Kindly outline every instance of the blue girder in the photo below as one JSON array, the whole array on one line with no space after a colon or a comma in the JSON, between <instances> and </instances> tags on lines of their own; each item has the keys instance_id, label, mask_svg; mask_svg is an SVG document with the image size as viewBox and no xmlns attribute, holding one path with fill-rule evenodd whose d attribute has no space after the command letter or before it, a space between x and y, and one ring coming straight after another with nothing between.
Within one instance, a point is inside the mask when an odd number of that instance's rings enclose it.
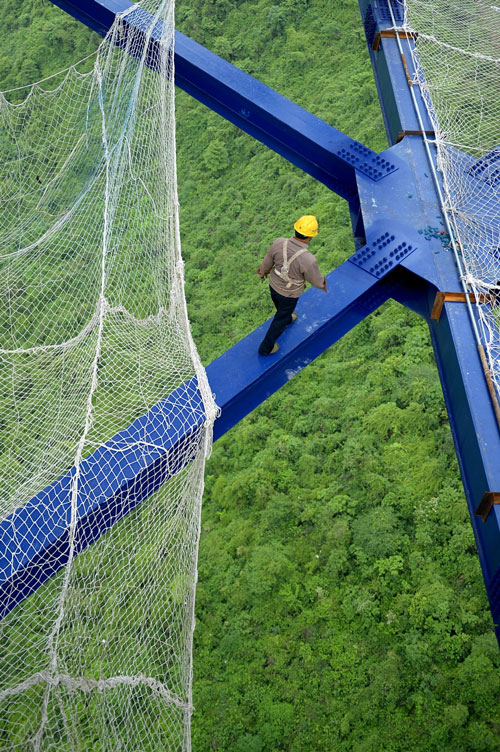
<instances>
[{"instance_id":1,"label":"blue girder","mask_svg":"<svg viewBox=\"0 0 500 752\"><path fill-rule=\"evenodd\" d=\"M402 288L402 274L388 268L378 275L359 265L359 254L376 252L370 261L376 265L411 236L414 244L408 255L416 249L416 240L410 228L402 226L388 230L381 223L374 225L370 243L328 275L328 285L334 293L326 295L313 287L301 297L298 323L280 338L281 347L278 355L268 358L257 355L257 348L270 322L266 322L207 367L207 375L221 412L214 425L214 440L222 435L392 295ZM74 522L74 552L78 554L192 460L186 447L195 445L196 435L204 423L204 409L194 377L108 441L82 462L78 482L77 507ZM70 553L71 506L75 477L75 467L0 522L0 619L66 564ZM415 283L407 274L407 286Z\"/></svg>"},{"instance_id":2,"label":"blue girder","mask_svg":"<svg viewBox=\"0 0 500 752\"><path fill-rule=\"evenodd\" d=\"M414 74L411 59L411 51L414 46L414 40L402 32L400 36L404 58L403 62L395 37L384 37L385 32L393 32L391 15L389 9L389 0L379 0L375 2L368 0L360 0L360 7L377 90L382 107L383 118L389 143L395 144L407 134L419 133L420 125L411 99L407 75L413 80ZM431 135L432 127L419 87L413 87L418 102L425 130ZM402 25L403 21L402 5L398 2L391 3L396 23Z\"/></svg>"},{"instance_id":3,"label":"blue girder","mask_svg":"<svg viewBox=\"0 0 500 752\"><path fill-rule=\"evenodd\" d=\"M377 155L176 31L175 46L176 84L350 201L351 210L360 210L366 244L347 261L328 275L330 294L311 289L302 297L298 307L299 321L281 337L279 354L270 358L259 357L255 351L269 321L208 366L207 375L222 411L214 426L214 438L219 437L390 296L416 311L428 321L483 571L495 622L500 622L500 506L493 506L484 523L474 512L486 492L500 492L500 438L478 354L471 321L464 304L445 303L440 321L431 320L431 311L437 290L460 291L456 264L440 233L444 231L438 199L421 136L407 78L413 76L410 51L412 39L401 39L406 59L402 60L396 37L390 36L392 7L397 25L402 22L400 4L391 0L360 0L360 6L391 149ZM128 0L52 0L56 4L98 32L105 35L116 13L131 7ZM120 517L156 488L151 482L133 483L133 494L124 486L100 478L101 498L94 503ZM6 596L14 606L38 585L29 564L44 553L27 544L11 571ZM162 463L169 464L173 437L169 430L154 423L156 405L143 419L157 431ZM106 515L93 514L82 539L89 543L108 528L101 524ZM486 165L484 160L471 165L471 178L477 179L497 159L494 153ZM432 129L417 88L417 99L425 129ZM22 520L20 509L6 522L12 536L17 534L13 520ZM85 461L92 466L105 445ZM39 502L50 488L38 495ZM142 32L138 23L134 33ZM82 521L85 515L83 494ZM111 442L121 440L119 433Z\"/></svg>"},{"instance_id":4,"label":"blue girder","mask_svg":"<svg viewBox=\"0 0 500 752\"><path fill-rule=\"evenodd\" d=\"M270 88L176 30L175 35L175 84L247 133L260 141L349 201L354 212L358 209L355 169L376 182L397 168L390 161L316 117ZM117 13L128 9L134 5L126 0L54 0L54 3L102 35L106 34ZM144 34L147 27L143 10L128 14L124 19L133 34ZM161 27L152 33L150 45L155 46L161 33Z\"/></svg>"},{"instance_id":5,"label":"blue girder","mask_svg":"<svg viewBox=\"0 0 500 752\"><path fill-rule=\"evenodd\" d=\"M196 447L196 438L205 423L204 408L195 377L177 389L129 426L106 442L80 464L78 478L74 467L28 502L0 522L0 619L5 617L18 603L27 597L67 563L72 544L77 555L193 459L188 447ZM75 482L77 482L76 513L72 519L72 504Z\"/></svg>"}]
</instances>

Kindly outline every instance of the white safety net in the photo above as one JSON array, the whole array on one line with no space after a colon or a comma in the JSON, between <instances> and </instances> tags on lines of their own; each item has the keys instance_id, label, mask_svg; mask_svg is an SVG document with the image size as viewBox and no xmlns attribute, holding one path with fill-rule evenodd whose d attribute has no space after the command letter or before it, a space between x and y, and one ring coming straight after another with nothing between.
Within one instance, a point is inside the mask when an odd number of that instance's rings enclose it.
<instances>
[{"instance_id":1,"label":"white safety net","mask_svg":"<svg viewBox=\"0 0 500 752\"><path fill-rule=\"evenodd\" d=\"M118 18L93 59L75 67L24 90L0 96L0 618L0 750L151 750L190 750L193 613L203 472L216 410L208 384L191 338L185 305L179 235L176 178L173 61L173 0L146 0Z\"/></svg>"},{"instance_id":2,"label":"white safety net","mask_svg":"<svg viewBox=\"0 0 500 752\"><path fill-rule=\"evenodd\" d=\"M418 81L429 111L435 132L439 168L442 174L445 197L445 206L463 263L465 279L477 302L475 310L492 377L498 391L500 391L500 348L499 327L500 305L500 5L487 0L405 0L405 16L406 28L418 34L414 56Z\"/></svg>"}]
</instances>

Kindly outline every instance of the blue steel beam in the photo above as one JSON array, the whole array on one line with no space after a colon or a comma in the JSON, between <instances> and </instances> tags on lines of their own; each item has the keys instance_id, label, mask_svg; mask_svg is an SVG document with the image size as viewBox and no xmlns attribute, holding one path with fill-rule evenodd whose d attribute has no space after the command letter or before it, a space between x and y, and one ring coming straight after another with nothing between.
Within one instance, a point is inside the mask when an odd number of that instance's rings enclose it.
<instances>
[{"instance_id":1,"label":"blue steel beam","mask_svg":"<svg viewBox=\"0 0 500 752\"><path fill-rule=\"evenodd\" d=\"M434 300L422 299L417 304L413 295L412 307L424 315L428 322L458 460L484 578L499 642L500 638L500 506L493 506L485 522L475 513L485 494L500 492L500 435L478 352L473 325L465 304L446 302L439 323L428 316ZM393 161L399 160L400 168L397 174L388 176L378 187L358 175L360 205L366 233L382 216L389 227L402 216L420 237L418 252L401 261L401 266L417 278L429 282L427 290L460 291L461 285L455 260L446 234L444 221L422 137L410 136L383 152ZM408 289L400 294L396 291L392 296L405 305L409 304ZM395 63L403 68L401 58L394 56ZM387 39L386 44L398 45L395 39Z\"/></svg>"},{"instance_id":2,"label":"blue steel beam","mask_svg":"<svg viewBox=\"0 0 500 752\"><path fill-rule=\"evenodd\" d=\"M218 438L293 377L358 323L394 294L399 294L409 283L419 285L414 275L399 274L397 254L406 258L417 250L418 239L412 229L397 222L390 226L380 222L372 226L368 244L359 250L348 260L327 275L329 292L326 296L316 289L309 289L301 298L297 308L298 320L280 339L280 352L271 358L259 356L257 350L270 322L265 323L209 365L206 370L210 384L222 413L214 424L214 439Z\"/></svg>"},{"instance_id":3,"label":"blue steel beam","mask_svg":"<svg viewBox=\"0 0 500 752\"><path fill-rule=\"evenodd\" d=\"M408 77L412 78L414 73L411 60L411 51L414 47L414 40L401 33L400 37L403 49L404 61L401 56L395 36L384 36L388 34L395 33L389 8L389 0L359 0L360 9L377 89L382 110L383 119L389 143L394 145L406 134L415 134L421 130L409 90ZM415 94L419 104L425 130L432 135L432 125L425 107L419 87L415 87ZM396 25L403 26L403 8L401 3L392 1L391 5Z\"/></svg>"},{"instance_id":4,"label":"blue steel beam","mask_svg":"<svg viewBox=\"0 0 500 752\"><path fill-rule=\"evenodd\" d=\"M352 213L357 215L358 203L355 170L362 172L371 180L378 181L397 167L363 145L308 112L270 88L182 34L175 32L175 81L176 85L270 148L275 151L349 201ZM116 13L129 9L133 4L126 0L51 0L58 6L102 35L106 34L114 20ZM126 21L133 34L143 34L152 16L139 9L126 16ZM152 34L151 46L156 45L162 31L160 26Z\"/></svg>"},{"instance_id":5,"label":"blue steel beam","mask_svg":"<svg viewBox=\"0 0 500 752\"><path fill-rule=\"evenodd\" d=\"M333 148L328 151L323 124L305 113L299 117L299 138L305 135L305 151L312 146L313 155L308 165L294 162L321 180L318 169L332 173L323 182L355 204L357 190L366 234L370 237L375 221L382 217L390 235L393 223L403 216L428 242L428 253L421 247L386 270L386 278L373 283L363 302L336 312L334 318L345 324L360 305L368 313L370 294L382 303L384 287L390 278L391 295L428 318L435 290L460 290L458 274L450 253L444 250L436 231L440 221L437 195L426 171L428 167L420 138L412 137L377 157L356 142L349 141L347 148L336 140L338 132L332 129ZM499 514L498 507L492 509L484 524L472 515L480 496L489 491L500 492L499 437L476 350L471 323L463 306L448 304L439 323L431 322L431 333L485 579L495 620L500 618ZM275 125L287 126L288 115L293 122L295 105L276 99L276 94L189 40L185 44L186 63L183 70L182 49L185 38L176 34L176 63L183 72L185 88L208 105L293 161L297 142L293 133L287 131L281 146L273 142ZM389 2L399 24L399 4L390 0L360 0L362 14L371 54L390 143L418 130L416 114L409 92L409 78L412 74L410 58L402 59L395 37L376 36L392 26ZM306 363L308 356L299 356L282 371L286 351L257 379L246 386L240 382L232 398L227 393L227 368L237 370L238 359L230 351L208 368L212 384L221 371L220 390L227 407L221 418L229 427L248 411L245 406L258 404L260 389L272 391L283 382L283 373L292 374ZM130 7L123 0L55 2L103 34L109 26L114 12ZM365 265L366 258L357 256L358 269L375 278L377 273ZM238 112L239 95L246 96L252 107ZM256 97L266 100L269 92L269 104L262 115ZM254 346L261 335L258 330L247 340ZM424 108L420 108L425 131L429 125ZM387 265L382 249L378 264ZM216 436L225 429L222 421L216 429ZM406 40L404 49L409 51L412 41ZM326 164L319 164L319 154L326 158ZM318 339L311 350L323 346ZM314 153L316 142L321 150ZM353 188L352 175L358 184Z\"/></svg>"},{"instance_id":6,"label":"blue steel beam","mask_svg":"<svg viewBox=\"0 0 500 752\"><path fill-rule=\"evenodd\" d=\"M196 445L196 437L204 422L204 409L196 381L192 379L112 438L82 462L79 474L75 516L71 516L73 490L76 473L74 468L0 522L0 620L65 565L70 554L70 528L74 527L74 554L80 553L191 461L192 455L185 448ZM270 322L266 322L207 367L207 377L222 413L214 425L214 440L222 435L392 295L398 289L401 294L402 280L398 278L398 270L388 265L387 258L407 257L416 251L417 239L411 230L402 226L387 228L379 224L373 226L370 243L328 275L329 286L335 293L326 295L317 289L310 289L301 297L298 322L282 336L279 354L271 358L258 356L257 349ZM419 283L408 274L405 284L412 288Z\"/></svg>"},{"instance_id":7,"label":"blue steel beam","mask_svg":"<svg viewBox=\"0 0 500 752\"><path fill-rule=\"evenodd\" d=\"M371 180L377 181L398 168L363 145L334 128L182 34L176 31L175 54L175 83L182 89L287 159L357 207L357 193L355 169L365 174Z\"/></svg>"},{"instance_id":8,"label":"blue steel beam","mask_svg":"<svg viewBox=\"0 0 500 752\"><path fill-rule=\"evenodd\" d=\"M132 424L105 443L81 463L79 470L75 514L72 518L72 499L77 474L74 467L23 506L16 509L0 523L0 619L4 618L15 606L29 596L67 563L72 544L76 555L82 551L193 459L192 446L196 455L197 437L205 421L204 408L195 378L178 388Z\"/></svg>"},{"instance_id":9,"label":"blue steel beam","mask_svg":"<svg viewBox=\"0 0 500 752\"><path fill-rule=\"evenodd\" d=\"M126 0L93 0L91 3L86 0L50 0L57 6L100 35L104 37L113 23L116 15L129 9L134 4Z\"/></svg>"}]
</instances>

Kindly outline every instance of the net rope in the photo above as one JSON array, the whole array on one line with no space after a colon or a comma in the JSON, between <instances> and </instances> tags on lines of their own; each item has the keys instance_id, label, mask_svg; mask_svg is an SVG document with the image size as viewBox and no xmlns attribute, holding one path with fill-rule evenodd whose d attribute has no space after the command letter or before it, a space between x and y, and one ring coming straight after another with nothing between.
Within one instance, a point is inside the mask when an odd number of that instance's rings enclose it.
<instances>
[{"instance_id":1,"label":"net rope","mask_svg":"<svg viewBox=\"0 0 500 752\"><path fill-rule=\"evenodd\" d=\"M190 333L184 294L176 176L173 61L174 3L169 0L145 0L119 16L84 73L80 64L20 92L0 94L0 406L0 522L27 511L28 523L7 558L10 567L32 541L45 545L49 530L66 530L66 564L59 566L60 548L39 570L41 586L0 621L0 749L5 750L190 750L192 647L196 569L204 463L210 451L213 422L217 409ZM86 550L78 517L84 461L106 441L125 478L136 471L127 458L132 448L142 461L167 451L171 480L149 479L157 489L123 518L110 506L99 521L101 536ZM47 508L43 526L30 511L31 500L71 469L68 514L57 501ZM155 406L169 436L147 434L148 418L142 427L145 439L120 437L123 430ZM161 400L188 383L182 398L173 398L177 421ZM92 491L97 498L111 482L112 463L101 468L102 485ZM56 573L45 583L42 568L52 567ZM201 417L193 430L192 416L197 410Z\"/></svg>"},{"instance_id":2,"label":"net rope","mask_svg":"<svg viewBox=\"0 0 500 752\"><path fill-rule=\"evenodd\" d=\"M418 83L434 128L438 168L441 174L446 211L463 265L465 282L475 297L474 311L479 333L487 355L488 365L496 391L500 395L500 338L499 334L500 298L500 6L483 0L405 0L405 30L418 34L412 55Z\"/></svg>"}]
</instances>

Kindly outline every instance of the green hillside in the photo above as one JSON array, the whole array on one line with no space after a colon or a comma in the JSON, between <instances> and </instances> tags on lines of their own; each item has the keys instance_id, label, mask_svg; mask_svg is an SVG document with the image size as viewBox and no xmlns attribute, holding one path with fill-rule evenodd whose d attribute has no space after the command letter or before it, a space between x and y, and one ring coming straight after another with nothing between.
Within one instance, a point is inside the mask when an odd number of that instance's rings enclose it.
<instances>
[{"instance_id":1,"label":"green hillside","mask_svg":"<svg viewBox=\"0 0 500 752\"><path fill-rule=\"evenodd\" d=\"M216 443L206 470L195 631L193 746L194 752L460 752L500 750L500 660L426 324L399 304L387 303ZM177 96L178 178L188 306L193 335L205 365L272 315L268 291L253 272L274 237L290 233L294 220L304 212L318 215L322 234L312 244L322 271L328 272L353 252L347 205L331 192L180 91ZM386 142L356 0L352 0L178 0L176 27L328 122L377 150L385 149ZM0 89L16 87L65 67L93 51L99 39L45 0L3 0L0 12Z\"/></svg>"}]
</instances>

